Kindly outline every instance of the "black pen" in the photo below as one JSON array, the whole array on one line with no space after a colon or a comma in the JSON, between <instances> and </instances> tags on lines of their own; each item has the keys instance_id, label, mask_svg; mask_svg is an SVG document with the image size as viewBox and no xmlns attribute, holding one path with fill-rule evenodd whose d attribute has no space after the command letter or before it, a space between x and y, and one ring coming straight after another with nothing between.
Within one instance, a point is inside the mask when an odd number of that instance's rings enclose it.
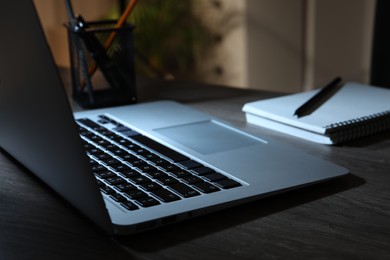
<instances>
[{"instance_id":1,"label":"black pen","mask_svg":"<svg viewBox=\"0 0 390 260\"><path fill-rule=\"evenodd\" d=\"M298 118L312 113L324 103L331 97L341 88L342 84L339 83L343 80L342 79L341 77L337 77L324 87L306 102L302 105L295 111L294 116L295 114Z\"/></svg>"}]
</instances>

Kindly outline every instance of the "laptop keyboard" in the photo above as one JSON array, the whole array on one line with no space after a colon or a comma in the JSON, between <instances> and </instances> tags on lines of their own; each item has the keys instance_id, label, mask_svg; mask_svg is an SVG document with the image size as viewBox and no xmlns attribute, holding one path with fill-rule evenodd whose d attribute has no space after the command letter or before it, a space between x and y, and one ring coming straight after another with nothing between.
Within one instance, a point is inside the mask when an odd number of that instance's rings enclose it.
<instances>
[{"instance_id":1,"label":"laptop keyboard","mask_svg":"<svg viewBox=\"0 0 390 260\"><path fill-rule=\"evenodd\" d=\"M202 195L242 186L238 182L151 139L127 127L120 124L107 116L101 115L98 123L86 118L78 119L81 136L94 174L101 192L108 196L122 207L130 211L176 201Z\"/></svg>"}]
</instances>

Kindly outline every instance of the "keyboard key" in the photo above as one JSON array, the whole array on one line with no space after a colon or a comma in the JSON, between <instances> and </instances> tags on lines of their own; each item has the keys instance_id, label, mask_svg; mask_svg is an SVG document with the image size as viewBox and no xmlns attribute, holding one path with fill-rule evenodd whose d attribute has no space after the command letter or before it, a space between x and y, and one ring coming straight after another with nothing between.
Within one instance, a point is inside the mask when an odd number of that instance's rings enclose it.
<instances>
[{"instance_id":1,"label":"keyboard key","mask_svg":"<svg viewBox=\"0 0 390 260\"><path fill-rule=\"evenodd\" d=\"M136 157L132 159L129 159L125 160L126 162L130 164L134 167L145 164L146 163L142 160Z\"/></svg>"},{"instance_id":2,"label":"keyboard key","mask_svg":"<svg viewBox=\"0 0 390 260\"><path fill-rule=\"evenodd\" d=\"M126 140L126 143L122 144L125 148L131 151L135 152L136 150L141 149L141 147L128 140Z\"/></svg>"},{"instance_id":3,"label":"keyboard key","mask_svg":"<svg viewBox=\"0 0 390 260\"><path fill-rule=\"evenodd\" d=\"M124 138L112 132L109 133L104 136L111 140L117 142L119 140Z\"/></svg>"},{"instance_id":4,"label":"keyboard key","mask_svg":"<svg viewBox=\"0 0 390 260\"><path fill-rule=\"evenodd\" d=\"M114 201L119 202L127 201L126 198L121 195L117 193L116 194L110 195L110 199L111 197Z\"/></svg>"},{"instance_id":5,"label":"keyboard key","mask_svg":"<svg viewBox=\"0 0 390 260\"><path fill-rule=\"evenodd\" d=\"M181 170L180 169L178 166L172 164L168 164L166 165L159 166L162 168L166 171L169 172Z\"/></svg>"},{"instance_id":6,"label":"keyboard key","mask_svg":"<svg viewBox=\"0 0 390 260\"><path fill-rule=\"evenodd\" d=\"M202 177L208 181L213 182L220 180L226 179L228 178L224 175L219 173L210 173L212 174L203 175Z\"/></svg>"},{"instance_id":7,"label":"keyboard key","mask_svg":"<svg viewBox=\"0 0 390 260\"><path fill-rule=\"evenodd\" d=\"M162 172L162 171L157 170L153 170L146 173L146 175L147 175L153 179L164 178L169 176L167 174Z\"/></svg>"},{"instance_id":8,"label":"keyboard key","mask_svg":"<svg viewBox=\"0 0 390 260\"><path fill-rule=\"evenodd\" d=\"M94 134L90 136L89 135L88 139L93 142L95 143L100 141L104 141L104 139L97 135Z\"/></svg>"},{"instance_id":9,"label":"keyboard key","mask_svg":"<svg viewBox=\"0 0 390 260\"><path fill-rule=\"evenodd\" d=\"M148 172L157 170L154 166L144 163L145 164L137 165L135 168L139 169L141 172L146 173Z\"/></svg>"},{"instance_id":10,"label":"keyboard key","mask_svg":"<svg viewBox=\"0 0 390 260\"><path fill-rule=\"evenodd\" d=\"M88 137L89 136L94 135L93 133L86 129L80 126L79 130L79 134L82 136Z\"/></svg>"},{"instance_id":11,"label":"keyboard key","mask_svg":"<svg viewBox=\"0 0 390 260\"><path fill-rule=\"evenodd\" d=\"M128 140L121 137L121 138L116 139L115 141L119 144L123 146L125 146L133 144L132 142Z\"/></svg>"},{"instance_id":12,"label":"keyboard key","mask_svg":"<svg viewBox=\"0 0 390 260\"><path fill-rule=\"evenodd\" d=\"M195 183L204 181L200 178L196 176L190 175L186 176L185 176L181 178L181 180L188 184L192 184Z\"/></svg>"},{"instance_id":13,"label":"keyboard key","mask_svg":"<svg viewBox=\"0 0 390 260\"><path fill-rule=\"evenodd\" d=\"M111 188L107 186L102 186L104 187L100 187L100 189L103 193L109 195L117 193Z\"/></svg>"},{"instance_id":14,"label":"keyboard key","mask_svg":"<svg viewBox=\"0 0 390 260\"><path fill-rule=\"evenodd\" d=\"M111 134L112 132L110 130L103 126L101 126L101 127L94 130L105 136Z\"/></svg>"},{"instance_id":15,"label":"keyboard key","mask_svg":"<svg viewBox=\"0 0 390 260\"><path fill-rule=\"evenodd\" d=\"M100 154L104 154L104 153L101 149L94 146L89 149L86 149L87 153L91 155L95 155L93 156Z\"/></svg>"},{"instance_id":16,"label":"keyboard key","mask_svg":"<svg viewBox=\"0 0 390 260\"><path fill-rule=\"evenodd\" d=\"M133 130L130 129L126 131L123 131L120 133L126 136L131 137L138 135L139 135L139 133Z\"/></svg>"},{"instance_id":17,"label":"keyboard key","mask_svg":"<svg viewBox=\"0 0 390 260\"><path fill-rule=\"evenodd\" d=\"M201 194L192 188L183 183L175 183L168 186L170 188L174 191L181 195L182 197L187 198L200 195Z\"/></svg>"},{"instance_id":18,"label":"keyboard key","mask_svg":"<svg viewBox=\"0 0 390 260\"><path fill-rule=\"evenodd\" d=\"M124 150L119 148L115 148L117 149L110 150L111 153L117 156L120 156L126 154L128 153Z\"/></svg>"},{"instance_id":19,"label":"keyboard key","mask_svg":"<svg viewBox=\"0 0 390 260\"><path fill-rule=\"evenodd\" d=\"M122 172L127 171L131 171L132 169L132 168L124 164L119 164L117 165L113 165L109 167L112 167L115 171Z\"/></svg>"},{"instance_id":20,"label":"keyboard key","mask_svg":"<svg viewBox=\"0 0 390 260\"><path fill-rule=\"evenodd\" d=\"M95 143L100 146L104 147L109 145L112 144L108 141L104 139L98 139L100 140L96 140Z\"/></svg>"},{"instance_id":21,"label":"keyboard key","mask_svg":"<svg viewBox=\"0 0 390 260\"><path fill-rule=\"evenodd\" d=\"M192 185L199 190L204 193L210 193L218 191L220 191L220 189L213 185L209 183L205 182L199 182Z\"/></svg>"},{"instance_id":22,"label":"keyboard key","mask_svg":"<svg viewBox=\"0 0 390 260\"><path fill-rule=\"evenodd\" d=\"M111 159L112 158L109 154L105 153L101 153L93 155L93 156L99 160Z\"/></svg>"},{"instance_id":23,"label":"keyboard key","mask_svg":"<svg viewBox=\"0 0 390 260\"><path fill-rule=\"evenodd\" d=\"M126 209L131 211L139 209L139 207L133 203L129 201L125 201L120 204L120 205L124 207Z\"/></svg>"},{"instance_id":24,"label":"keyboard key","mask_svg":"<svg viewBox=\"0 0 390 260\"><path fill-rule=\"evenodd\" d=\"M117 175L112 172L107 170L103 170L105 171L99 171L95 173L95 175L102 179L105 179L116 176Z\"/></svg>"},{"instance_id":25,"label":"keyboard key","mask_svg":"<svg viewBox=\"0 0 390 260\"><path fill-rule=\"evenodd\" d=\"M96 180L99 188L107 187L105 186L107 185L103 182L97 179Z\"/></svg>"},{"instance_id":26,"label":"keyboard key","mask_svg":"<svg viewBox=\"0 0 390 260\"><path fill-rule=\"evenodd\" d=\"M134 190L129 190L124 192L125 195L131 199L134 199L147 196L148 195L144 192L140 190L136 189Z\"/></svg>"},{"instance_id":27,"label":"keyboard key","mask_svg":"<svg viewBox=\"0 0 390 260\"><path fill-rule=\"evenodd\" d=\"M186 160L188 161L183 161L178 163L179 165L188 170L191 169L203 167L203 165L195 161L191 160Z\"/></svg>"},{"instance_id":28,"label":"keyboard key","mask_svg":"<svg viewBox=\"0 0 390 260\"><path fill-rule=\"evenodd\" d=\"M82 140L86 142L84 143L84 147L85 151L87 151L91 149L95 148L95 146L85 141L84 139Z\"/></svg>"},{"instance_id":29,"label":"keyboard key","mask_svg":"<svg viewBox=\"0 0 390 260\"><path fill-rule=\"evenodd\" d=\"M122 125L118 126L114 128L112 129L117 132L121 132L130 131L131 129Z\"/></svg>"},{"instance_id":30,"label":"keyboard key","mask_svg":"<svg viewBox=\"0 0 390 260\"><path fill-rule=\"evenodd\" d=\"M144 183L150 182L151 180L145 176L140 175L138 176L137 176L129 178L129 180L138 185Z\"/></svg>"},{"instance_id":31,"label":"keyboard key","mask_svg":"<svg viewBox=\"0 0 390 260\"><path fill-rule=\"evenodd\" d=\"M106 170L108 169L104 166L99 164L99 165L92 166L92 171L96 173L96 172Z\"/></svg>"},{"instance_id":32,"label":"keyboard key","mask_svg":"<svg viewBox=\"0 0 390 260\"><path fill-rule=\"evenodd\" d=\"M164 185L169 185L175 183L176 183L179 181L177 180L176 179L172 177L166 176L167 177L162 177L157 179L156 181Z\"/></svg>"},{"instance_id":33,"label":"keyboard key","mask_svg":"<svg viewBox=\"0 0 390 260\"><path fill-rule=\"evenodd\" d=\"M118 191L123 192L131 190L135 190L136 188L135 186L129 183L125 182L126 183L122 183L115 185L115 187Z\"/></svg>"},{"instance_id":34,"label":"keyboard key","mask_svg":"<svg viewBox=\"0 0 390 260\"><path fill-rule=\"evenodd\" d=\"M184 161L189 159L185 156L161 144L145 136L139 135L131 138L138 142L147 147L148 147L162 155L175 162Z\"/></svg>"},{"instance_id":35,"label":"keyboard key","mask_svg":"<svg viewBox=\"0 0 390 260\"><path fill-rule=\"evenodd\" d=\"M161 166L170 163L166 160L164 159L157 157L159 158L150 159L149 162L157 166Z\"/></svg>"},{"instance_id":36,"label":"keyboard key","mask_svg":"<svg viewBox=\"0 0 390 260\"><path fill-rule=\"evenodd\" d=\"M129 162L133 161L134 160L135 160L139 159L137 157L133 155L128 153L128 152L121 149L121 151L125 151L124 152L123 154L118 154L118 158L119 157L123 160Z\"/></svg>"},{"instance_id":37,"label":"keyboard key","mask_svg":"<svg viewBox=\"0 0 390 260\"><path fill-rule=\"evenodd\" d=\"M109 142L108 142L105 144L101 146L106 150L110 151L118 149L117 145L115 145Z\"/></svg>"},{"instance_id":38,"label":"keyboard key","mask_svg":"<svg viewBox=\"0 0 390 260\"><path fill-rule=\"evenodd\" d=\"M139 135L139 133L127 127L122 125L118 125L117 127L113 129L114 131L119 132L122 134L129 136L132 136Z\"/></svg>"},{"instance_id":39,"label":"keyboard key","mask_svg":"<svg viewBox=\"0 0 390 260\"><path fill-rule=\"evenodd\" d=\"M85 126L86 126L95 130L98 129L102 128L101 127L100 125L96 123L91 120L86 118L82 118L82 119L75 120L78 122Z\"/></svg>"},{"instance_id":40,"label":"keyboard key","mask_svg":"<svg viewBox=\"0 0 390 260\"><path fill-rule=\"evenodd\" d=\"M140 187L147 191L150 191L160 189L162 188L162 186L154 182L145 182L147 183L142 183L141 182Z\"/></svg>"},{"instance_id":41,"label":"keyboard key","mask_svg":"<svg viewBox=\"0 0 390 260\"><path fill-rule=\"evenodd\" d=\"M141 148L136 149L132 150L138 155L140 156L143 155L149 154L149 151L147 149Z\"/></svg>"},{"instance_id":42,"label":"keyboard key","mask_svg":"<svg viewBox=\"0 0 390 260\"><path fill-rule=\"evenodd\" d=\"M161 203L159 202L155 199L151 197L143 197L135 199L135 202L141 206L144 207L149 207L153 206L158 205Z\"/></svg>"},{"instance_id":43,"label":"keyboard key","mask_svg":"<svg viewBox=\"0 0 390 260\"><path fill-rule=\"evenodd\" d=\"M113 177L106 178L105 181L112 185L116 185L121 183L125 183L126 181L121 177L117 176L113 176Z\"/></svg>"},{"instance_id":44,"label":"keyboard key","mask_svg":"<svg viewBox=\"0 0 390 260\"><path fill-rule=\"evenodd\" d=\"M155 154L148 152L146 153L145 153L141 155L142 157L143 158L149 161L154 159L158 159L159 157Z\"/></svg>"},{"instance_id":45,"label":"keyboard key","mask_svg":"<svg viewBox=\"0 0 390 260\"><path fill-rule=\"evenodd\" d=\"M175 170L177 171L173 171L169 173L178 178L182 178L182 177L190 175L191 174L187 171L183 170Z\"/></svg>"},{"instance_id":46,"label":"keyboard key","mask_svg":"<svg viewBox=\"0 0 390 260\"><path fill-rule=\"evenodd\" d=\"M116 126L121 125L115 121L114 120L110 118L105 115L99 115L99 119L100 118L103 120L107 121Z\"/></svg>"},{"instance_id":47,"label":"keyboard key","mask_svg":"<svg viewBox=\"0 0 390 260\"><path fill-rule=\"evenodd\" d=\"M98 162L94 161L96 160L90 159L89 158L89 162L90 166L94 166L98 165Z\"/></svg>"},{"instance_id":48,"label":"keyboard key","mask_svg":"<svg viewBox=\"0 0 390 260\"><path fill-rule=\"evenodd\" d=\"M102 160L102 163L106 165L107 166L111 166L120 164L122 163L118 160L114 158L110 157L110 158Z\"/></svg>"},{"instance_id":49,"label":"keyboard key","mask_svg":"<svg viewBox=\"0 0 390 260\"><path fill-rule=\"evenodd\" d=\"M207 167L202 167L200 168L193 169L190 171L196 174L196 175L200 175L200 176L211 173L216 172L212 169Z\"/></svg>"},{"instance_id":50,"label":"keyboard key","mask_svg":"<svg viewBox=\"0 0 390 260\"><path fill-rule=\"evenodd\" d=\"M109 121L102 119L101 119L97 121L101 124L106 124L111 123Z\"/></svg>"},{"instance_id":51,"label":"keyboard key","mask_svg":"<svg viewBox=\"0 0 390 260\"><path fill-rule=\"evenodd\" d=\"M141 174L137 171L133 170L124 170L120 172L119 172L121 176L125 177L126 178L131 178L139 176Z\"/></svg>"},{"instance_id":52,"label":"keyboard key","mask_svg":"<svg viewBox=\"0 0 390 260\"><path fill-rule=\"evenodd\" d=\"M238 182L231 179L223 179L225 180L221 180L214 182L214 184L221 188L226 189L228 189L240 186L242 185Z\"/></svg>"},{"instance_id":53,"label":"keyboard key","mask_svg":"<svg viewBox=\"0 0 390 260\"><path fill-rule=\"evenodd\" d=\"M170 202L180 200L180 197L173 193L165 189L159 189L151 192L151 194L152 194L160 200L164 202Z\"/></svg>"}]
</instances>

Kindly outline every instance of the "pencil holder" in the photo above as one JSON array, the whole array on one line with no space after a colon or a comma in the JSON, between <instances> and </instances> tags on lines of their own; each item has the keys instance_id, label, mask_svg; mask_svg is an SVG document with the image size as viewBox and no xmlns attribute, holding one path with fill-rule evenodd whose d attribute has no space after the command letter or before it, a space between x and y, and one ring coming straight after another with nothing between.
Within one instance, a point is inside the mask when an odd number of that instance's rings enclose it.
<instances>
[{"instance_id":1,"label":"pencil holder","mask_svg":"<svg viewBox=\"0 0 390 260\"><path fill-rule=\"evenodd\" d=\"M119 28L114 28L116 21L111 21L89 22L80 21L75 24L66 24L68 34L73 98L84 108L95 108L131 104L137 102L134 63L134 52L132 34L134 26L126 25ZM113 36L114 40L107 47L107 39Z\"/></svg>"}]
</instances>

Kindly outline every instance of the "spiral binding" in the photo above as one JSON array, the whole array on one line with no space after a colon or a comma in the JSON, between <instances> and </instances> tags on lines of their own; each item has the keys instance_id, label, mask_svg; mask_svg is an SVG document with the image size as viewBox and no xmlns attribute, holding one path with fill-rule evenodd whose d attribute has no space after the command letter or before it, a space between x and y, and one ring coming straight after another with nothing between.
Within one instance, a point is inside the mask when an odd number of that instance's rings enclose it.
<instances>
[{"instance_id":1,"label":"spiral binding","mask_svg":"<svg viewBox=\"0 0 390 260\"><path fill-rule=\"evenodd\" d=\"M390 129L390 109L379 113L350 120L331 124L325 127L326 129L325 134L329 136L333 142L338 143L358 138L380 132L385 130Z\"/></svg>"}]
</instances>

